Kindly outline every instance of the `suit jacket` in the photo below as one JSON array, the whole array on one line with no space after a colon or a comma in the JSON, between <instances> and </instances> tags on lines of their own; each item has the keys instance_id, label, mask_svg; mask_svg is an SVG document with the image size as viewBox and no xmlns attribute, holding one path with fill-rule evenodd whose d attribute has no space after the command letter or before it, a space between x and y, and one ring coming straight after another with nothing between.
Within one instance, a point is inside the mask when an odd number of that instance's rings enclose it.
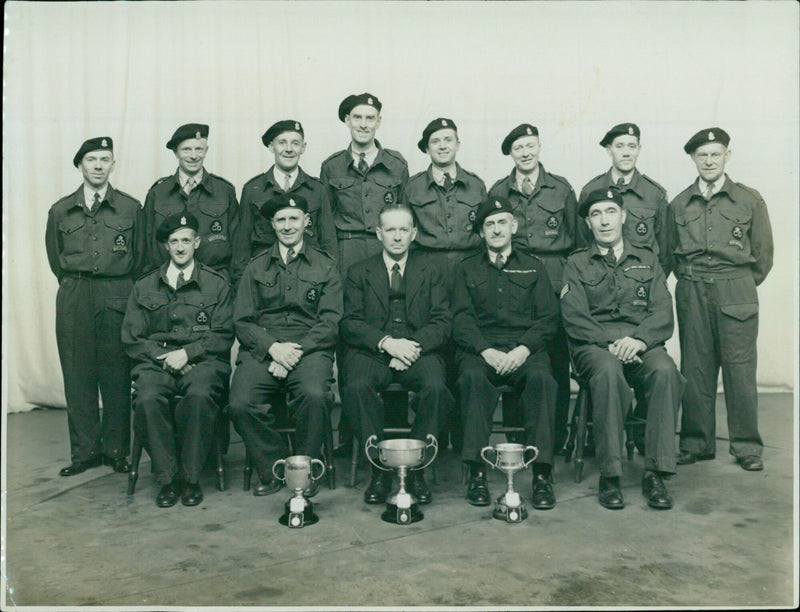
<instances>
[{"instance_id":1,"label":"suit jacket","mask_svg":"<svg viewBox=\"0 0 800 612\"><path fill-rule=\"evenodd\" d=\"M340 337L350 349L357 349L388 362L389 356L381 353L376 346L389 330L389 277L381 253L349 266L344 293L344 315L340 323ZM408 339L417 341L421 346L423 354L438 350L446 343L449 334L450 322L449 298L441 269L426 254L411 252L408 257L404 275L407 324L411 332Z\"/></svg>"}]
</instances>

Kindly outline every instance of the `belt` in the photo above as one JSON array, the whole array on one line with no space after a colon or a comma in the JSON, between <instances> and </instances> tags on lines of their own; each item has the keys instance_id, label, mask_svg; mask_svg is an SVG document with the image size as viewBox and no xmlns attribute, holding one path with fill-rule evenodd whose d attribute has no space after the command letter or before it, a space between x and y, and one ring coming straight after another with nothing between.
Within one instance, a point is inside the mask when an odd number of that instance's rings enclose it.
<instances>
[{"instance_id":1,"label":"belt","mask_svg":"<svg viewBox=\"0 0 800 612\"><path fill-rule=\"evenodd\" d=\"M82 271L69 271L64 273L63 277L70 277L80 279L112 280L125 280L131 278L128 276L108 276L92 273L94 272Z\"/></svg>"},{"instance_id":2,"label":"belt","mask_svg":"<svg viewBox=\"0 0 800 612\"><path fill-rule=\"evenodd\" d=\"M717 280L728 280L752 276L752 271L748 268L736 268L714 272L704 269L697 269L690 265L677 265L676 276L685 280L700 280L712 283Z\"/></svg>"},{"instance_id":3,"label":"belt","mask_svg":"<svg viewBox=\"0 0 800 612\"><path fill-rule=\"evenodd\" d=\"M351 232L345 231L341 231L337 229L337 238L340 239L367 238L371 238L377 240L376 234L370 232L362 231Z\"/></svg>"}]
</instances>

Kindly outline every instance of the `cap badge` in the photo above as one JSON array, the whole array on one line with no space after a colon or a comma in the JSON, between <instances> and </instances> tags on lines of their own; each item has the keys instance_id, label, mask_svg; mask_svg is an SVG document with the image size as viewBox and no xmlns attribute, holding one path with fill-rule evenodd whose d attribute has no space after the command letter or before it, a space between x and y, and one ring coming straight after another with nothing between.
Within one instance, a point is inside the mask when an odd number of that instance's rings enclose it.
<instances>
[{"instance_id":1,"label":"cap badge","mask_svg":"<svg viewBox=\"0 0 800 612\"><path fill-rule=\"evenodd\" d=\"M634 134L634 130L632 126L629 126L628 129L628 133L629 135L633 135Z\"/></svg>"},{"instance_id":2,"label":"cap badge","mask_svg":"<svg viewBox=\"0 0 800 612\"><path fill-rule=\"evenodd\" d=\"M474 223L476 218L476 214L474 210L473 210L469 212L468 217L470 222Z\"/></svg>"},{"instance_id":3,"label":"cap badge","mask_svg":"<svg viewBox=\"0 0 800 612\"><path fill-rule=\"evenodd\" d=\"M372 97L368 97L367 102L370 105L374 104L373 103L373 101Z\"/></svg>"},{"instance_id":4,"label":"cap badge","mask_svg":"<svg viewBox=\"0 0 800 612\"><path fill-rule=\"evenodd\" d=\"M196 140L197 139L202 139L200 131L197 131L195 135Z\"/></svg>"},{"instance_id":5,"label":"cap badge","mask_svg":"<svg viewBox=\"0 0 800 612\"><path fill-rule=\"evenodd\" d=\"M296 203L292 198L291 198L289 200L289 205L293 207L298 205Z\"/></svg>"},{"instance_id":6,"label":"cap badge","mask_svg":"<svg viewBox=\"0 0 800 612\"><path fill-rule=\"evenodd\" d=\"M297 122L295 122L295 129L299 131L300 129L300 124Z\"/></svg>"},{"instance_id":7,"label":"cap badge","mask_svg":"<svg viewBox=\"0 0 800 612\"><path fill-rule=\"evenodd\" d=\"M495 201L495 208L498 209L502 208L502 204L498 201Z\"/></svg>"},{"instance_id":8,"label":"cap badge","mask_svg":"<svg viewBox=\"0 0 800 612\"><path fill-rule=\"evenodd\" d=\"M715 136L712 130L708 134L708 140L712 141L715 140Z\"/></svg>"},{"instance_id":9,"label":"cap badge","mask_svg":"<svg viewBox=\"0 0 800 612\"><path fill-rule=\"evenodd\" d=\"M441 122L442 126L446 127L448 124L447 120L443 119L442 120Z\"/></svg>"},{"instance_id":10,"label":"cap badge","mask_svg":"<svg viewBox=\"0 0 800 612\"><path fill-rule=\"evenodd\" d=\"M187 220L185 216L183 216L182 218L181 216L180 223L181 225L185 225L187 224Z\"/></svg>"},{"instance_id":11,"label":"cap badge","mask_svg":"<svg viewBox=\"0 0 800 612\"><path fill-rule=\"evenodd\" d=\"M530 127L528 127L527 126L526 131L528 135L532 135L532 131Z\"/></svg>"},{"instance_id":12,"label":"cap badge","mask_svg":"<svg viewBox=\"0 0 800 612\"><path fill-rule=\"evenodd\" d=\"M102 139L101 144L102 147L106 147L108 146L107 141L106 139Z\"/></svg>"},{"instance_id":13,"label":"cap badge","mask_svg":"<svg viewBox=\"0 0 800 612\"><path fill-rule=\"evenodd\" d=\"M613 191L609 190L607 192L607 197L613 199L614 197Z\"/></svg>"}]
</instances>

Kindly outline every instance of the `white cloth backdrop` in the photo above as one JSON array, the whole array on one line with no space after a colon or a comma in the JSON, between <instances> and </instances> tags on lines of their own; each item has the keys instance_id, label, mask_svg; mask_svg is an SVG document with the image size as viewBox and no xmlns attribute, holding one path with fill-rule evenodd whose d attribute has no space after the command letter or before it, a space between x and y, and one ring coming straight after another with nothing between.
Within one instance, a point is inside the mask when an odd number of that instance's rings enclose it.
<instances>
[{"instance_id":1,"label":"white cloth backdrop","mask_svg":"<svg viewBox=\"0 0 800 612\"><path fill-rule=\"evenodd\" d=\"M415 146L424 125L439 115L455 120L463 144L458 161L490 184L511 170L512 162L500 153L500 141L517 123L530 122L540 127L543 166L569 180L577 192L592 177L606 170L610 162L598 141L609 127L624 120L638 123L643 133L639 168L662 184L672 198L695 178L695 169L681 147L695 130L718 125L732 133L730 177L759 189L768 204L775 237L775 267L760 289L759 383L762 389L792 389L796 369L798 181L798 11L793 3L431 3L323 2L5 3L3 158L3 402L10 411L65 404L53 325L57 285L45 257L44 232L48 207L81 184L70 160L84 138L106 134L114 139L117 164L111 184L142 200L153 181L175 171L175 158L164 146L175 127L186 122L210 123L210 148L205 167L233 182L239 196L244 183L271 163L259 137L272 122L289 117L303 121L309 145L301 166L315 176L324 158L348 144L348 133L336 116L339 101L349 93L373 92L385 103L379 141L407 157L412 173L424 169L428 160ZM678 358L677 332L667 348Z\"/></svg>"}]
</instances>

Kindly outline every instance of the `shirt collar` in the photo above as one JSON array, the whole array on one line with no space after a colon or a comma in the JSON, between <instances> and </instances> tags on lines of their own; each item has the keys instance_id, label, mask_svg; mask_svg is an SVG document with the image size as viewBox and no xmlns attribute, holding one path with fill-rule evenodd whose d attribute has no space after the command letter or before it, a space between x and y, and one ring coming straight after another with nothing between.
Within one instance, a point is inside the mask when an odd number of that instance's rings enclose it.
<instances>
[{"instance_id":1,"label":"shirt collar","mask_svg":"<svg viewBox=\"0 0 800 612\"><path fill-rule=\"evenodd\" d=\"M297 166L288 174L274 165L271 173L276 185L277 185L282 189L285 183L285 177L289 175L290 189L294 185L299 175L299 166Z\"/></svg>"},{"instance_id":2,"label":"shirt collar","mask_svg":"<svg viewBox=\"0 0 800 612\"><path fill-rule=\"evenodd\" d=\"M404 276L406 264L408 259L408 253L407 251L401 260L397 261L388 256L386 252L382 250L382 255L384 264L387 270L387 273L391 276L393 265L394 267L395 263L399 264L399 269L401 276Z\"/></svg>"},{"instance_id":3,"label":"shirt collar","mask_svg":"<svg viewBox=\"0 0 800 612\"><path fill-rule=\"evenodd\" d=\"M452 181L455 182L456 178L458 175L458 165L454 162L452 166L446 170L438 168L432 164L429 166L431 179L438 185L443 185L444 181L444 173L448 172Z\"/></svg>"},{"instance_id":4,"label":"shirt collar","mask_svg":"<svg viewBox=\"0 0 800 612\"><path fill-rule=\"evenodd\" d=\"M613 249L614 255L617 262L621 261L622 255L624 251L624 240L620 240L620 241ZM600 246L596 241L595 244L597 251L600 255L605 256L608 252L610 248Z\"/></svg>"},{"instance_id":5,"label":"shirt collar","mask_svg":"<svg viewBox=\"0 0 800 612\"><path fill-rule=\"evenodd\" d=\"M178 269L170 259L162 276L162 277L172 289L177 289L177 278L182 271L186 284L192 280L197 281L195 274L195 261L194 259L187 267L182 270Z\"/></svg>"},{"instance_id":6,"label":"shirt collar","mask_svg":"<svg viewBox=\"0 0 800 612\"><path fill-rule=\"evenodd\" d=\"M371 167L374 163L380 151L377 141L374 141L371 149L364 152L365 156L364 158L367 164ZM351 144L348 148L349 151L354 164L356 168L360 160L360 153L354 151Z\"/></svg>"},{"instance_id":7,"label":"shirt collar","mask_svg":"<svg viewBox=\"0 0 800 612\"><path fill-rule=\"evenodd\" d=\"M629 176L623 177L616 168L612 166L610 170L609 179L612 186L616 186L619 179L624 177L624 186L632 186L635 178L636 173L635 169Z\"/></svg>"},{"instance_id":8,"label":"shirt collar","mask_svg":"<svg viewBox=\"0 0 800 612\"><path fill-rule=\"evenodd\" d=\"M541 163L539 163L533 173L528 177L532 182L534 191L538 183L542 187L546 182L544 169ZM517 191L522 191L522 183L526 175L519 173L515 167L512 171L512 184Z\"/></svg>"},{"instance_id":9,"label":"shirt collar","mask_svg":"<svg viewBox=\"0 0 800 612\"><path fill-rule=\"evenodd\" d=\"M512 252L512 245L507 246L501 253L503 256L505 262L507 263ZM490 262L493 266L498 255L495 252L491 251L487 247L486 252Z\"/></svg>"},{"instance_id":10,"label":"shirt collar","mask_svg":"<svg viewBox=\"0 0 800 612\"><path fill-rule=\"evenodd\" d=\"M108 183L100 190L96 190L84 184L83 189L83 193L84 201L87 207L91 209L94 201L94 194L98 193L100 197L100 204L105 200L107 192L109 186Z\"/></svg>"},{"instance_id":11,"label":"shirt collar","mask_svg":"<svg viewBox=\"0 0 800 612\"><path fill-rule=\"evenodd\" d=\"M181 168L178 168L177 179L181 189L184 189L187 181L190 179L189 175L185 174ZM205 174L204 169L201 169L197 175L190 178L193 178L195 182L195 187L199 186L202 182L204 178Z\"/></svg>"},{"instance_id":12,"label":"shirt collar","mask_svg":"<svg viewBox=\"0 0 800 612\"><path fill-rule=\"evenodd\" d=\"M275 241L278 247L278 253L282 262L286 263L286 259L289 247L287 247L279 241ZM302 254L304 255L305 243L303 239L300 244L292 248L294 249L295 259Z\"/></svg>"},{"instance_id":13,"label":"shirt collar","mask_svg":"<svg viewBox=\"0 0 800 612\"><path fill-rule=\"evenodd\" d=\"M724 172L723 175L716 180L712 183L710 183L713 187L713 194L717 193L722 189L725 184L727 176ZM707 191L709 184L698 176L698 188L701 194L705 195Z\"/></svg>"}]
</instances>

